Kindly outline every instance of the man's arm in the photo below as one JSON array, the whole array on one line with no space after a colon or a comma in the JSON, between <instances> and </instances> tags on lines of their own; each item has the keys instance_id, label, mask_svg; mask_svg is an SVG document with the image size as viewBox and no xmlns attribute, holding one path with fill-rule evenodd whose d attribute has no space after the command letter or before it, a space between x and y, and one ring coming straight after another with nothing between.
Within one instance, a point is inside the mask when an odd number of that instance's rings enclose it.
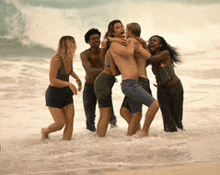
<instances>
[{"instance_id":1,"label":"man's arm","mask_svg":"<svg viewBox=\"0 0 220 175\"><path fill-rule=\"evenodd\" d=\"M150 54L150 50L149 49L146 41L140 37L136 37L136 40L140 42L142 45L144 49L146 49Z\"/></svg>"},{"instance_id":2,"label":"man's arm","mask_svg":"<svg viewBox=\"0 0 220 175\"><path fill-rule=\"evenodd\" d=\"M133 55L134 53L134 40L129 40L128 45L126 46L124 46L120 44L117 42L112 42L110 48L111 46L111 50L115 53L120 56L126 56Z\"/></svg>"},{"instance_id":3,"label":"man's arm","mask_svg":"<svg viewBox=\"0 0 220 175\"><path fill-rule=\"evenodd\" d=\"M123 38L119 38L109 37L106 39L110 41L108 42L117 42L121 44L122 45L127 46L127 39Z\"/></svg>"},{"instance_id":4,"label":"man's arm","mask_svg":"<svg viewBox=\"0 0 220 175\"><path fill-rule=\"evenodd\" d=\"M80 56L82 63L83 66L87 74L98 74L104 69L102 68L96 68L92 67L88 59L89 59L85 52L85 51L81 53Z\"/></svg>"},{"instance_id":5,"label":"man's arm","mask_svg":"<svg viewBox=\"0 0 220 175\"><path fill-rule=\"evenodd\" d=\"M135 52L136 54L140 54L142 58L147 59L149 59L151 55L149 49L148 49L146 41L139 37L136 37L135 40Z\"/></svg>"},{"instance_id":6,"label":"man's arm","mask_svg":"<svg viewBox=\"0 0 220 175\"><path fill-rule=\"evenodd\" d=\"M101 48L100 55L100 61L101 59L103 66L104 64L105 56L106 52L106 48L102 47L104 48Z\"/></svg>"},{"instance_id":7,"label":"man's arm","mask_svg":"<svg viewBox=\"0 0 220 175\"><path fill-rule=\"evenodd\" d=\"M101 43L101 48L105 48L106 49L108 44L112 43L113 42L117 42L121 44L122 45L127 46L127 40L123 38L116 38L112 37L108 37L104 39Z\"/></svg>"},{"instance_id":8,"label":"man's arm","mask_svg":"<svg viewBox=\"0 0 220 175\"><path fill-rule=\"evenodd\" d=\"M151 55L147 50L142 47L143 46L139 44L135 44L135 52L136 54L140 54L142 56L140 57L144 59L148 59L152 56Z\"/></svg>"}]
</instances>

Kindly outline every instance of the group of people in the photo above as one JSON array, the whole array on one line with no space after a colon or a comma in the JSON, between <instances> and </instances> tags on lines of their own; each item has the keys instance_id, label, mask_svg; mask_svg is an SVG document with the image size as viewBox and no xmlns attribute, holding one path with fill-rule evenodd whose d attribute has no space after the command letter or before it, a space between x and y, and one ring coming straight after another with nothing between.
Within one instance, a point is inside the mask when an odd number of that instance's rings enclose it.
<instances>
[{"instance_id":1,"label":"group of people","mask_svg":"<svg viewBox=\"0 0 220 175\"><path fill-rule=\"evenodd\" d=\"M116 127L117 119L114 113L112 98L112 90L117 76L121 75L122 79L121 86L122 91L125 96L120 110L120 114L128 124L128 128L127 135L134 135L139 129L141 138L148 136L148 132L151 124L159 108L161 109L163 120L164 131L169 132L173 132L178 131L178 128L183 130L182 120L183 110L183 88L180 80L174 72L175 63L180 63L179 55L175 48L169 45L163 37L156 35L152 36L147 42L140 37L141 33L141 26L137 23L131 23L127 24L126 29L120 20L114 20L109 23L107 31L102 42L100 41L101 35L100 31L94 28L90 29L85 35L85 42L91 46L80 54L81 61L86 73L83 94L83 102L86 119L86 128L91 131L97 133L98 137L105 137L109 123L111 127ZM79 92L82 88L82 82L72 68L74 55L76 47L76 42L72 36L64 36L60 39L57 51L51 60L50 71L50 84L46 92L46 103L55 122L41 130L43 140L48 137L49 133L61 130L65 125L63 136L63 140L71 140L73 130L74 114L73 95L77 95L77 89L73 84L69 82L69 75L76 79ZM147 65L152 65L152 70L156 78L157 86L157 101L152 95L146 69ZM143 104L148 107L145 117L144 125L141 127L142 109ZM96 105L98 103L100 114L96 129L95 121L96 115Z\"/></svg>"}]
</instances>

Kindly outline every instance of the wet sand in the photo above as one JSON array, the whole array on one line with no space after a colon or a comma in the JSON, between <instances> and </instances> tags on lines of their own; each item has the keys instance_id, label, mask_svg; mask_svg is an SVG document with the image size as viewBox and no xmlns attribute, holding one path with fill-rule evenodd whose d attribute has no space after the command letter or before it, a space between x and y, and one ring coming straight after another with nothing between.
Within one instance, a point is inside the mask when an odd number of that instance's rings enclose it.
<instances>
[{"instance_id":1,"label":"wet sand","mask_svg":"<svg viewBox=\"0 0 220 175\"><path fill-rule=\"evenodd\" d=\"M106 173L103 175L219 175L220 173L220 162L202 162L204 163L199 163L185 164L176 166L162 166L160 167L156 166L152 168L141 170L128 171L112 172Z\"/></svg>"}]
</instances>

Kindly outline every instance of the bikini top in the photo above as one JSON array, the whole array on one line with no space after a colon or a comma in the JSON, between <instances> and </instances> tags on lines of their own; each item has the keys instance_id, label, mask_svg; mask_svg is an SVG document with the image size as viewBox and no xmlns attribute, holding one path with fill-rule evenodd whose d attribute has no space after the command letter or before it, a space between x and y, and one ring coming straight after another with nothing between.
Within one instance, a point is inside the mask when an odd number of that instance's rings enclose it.
<instances>
[{"instance_id":1,"label":"bikini top","mask_svg":"<svg viewBox=\"0 0 220 175\"><path fill-rule=\"evenodd\" d=\"M69 73L67 76L64 63L62 59L60 57L61 61L61 66L59 70L58 71L57 75L57 79L64 81L69 82Z\"/></svg>"},{"instance_id":2,"label":"bikini top","mask_svg":"<svg viewBox=\"0 0 220 175\"><path fill-rule=\"evenodd\" d=\"M156 76L156 80L158 85L164 85L170 81L174 76L175 75L174 68L169 66L164 66L166 67L159 67L158 69L154 69L153 72Z\"/></svg>"},{"instance_id":3,"label":"bikini top","mask_svg":"<svg viewBox=\"0 0 220 175\"><path fill-rule=\"evenodd\" d=\"M105 66L109 68L110 68L110 61L105 60Z\"/></svg>"}]
</instances>

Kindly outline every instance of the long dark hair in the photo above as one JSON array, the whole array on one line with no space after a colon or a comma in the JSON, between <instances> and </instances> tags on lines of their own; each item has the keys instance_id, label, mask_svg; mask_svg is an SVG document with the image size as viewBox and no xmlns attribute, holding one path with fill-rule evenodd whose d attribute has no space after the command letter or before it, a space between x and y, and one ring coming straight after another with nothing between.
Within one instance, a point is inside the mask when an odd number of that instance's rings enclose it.
<instances>
[{"instance_id":1,"label":"long dark hair","mask_svg":"<svg viewBox=\"0 0 220 175\"><path fill-rule=\"evenodd\" d=\"M178 53L176 48L171 46L171 45L168 44L164 38L158 35L154 35L147 41L150 42L153 37L155 37L159 38L160 42L162 45L162 47L160 49L161 51L166 50L168 50L171 57L171 61L174 66L174 63L179 64L177 63L181 63L180 57L178 56L180 56L179 53Z\"/></svg>"},{"instance_id":2,"label":"long dark hair","mask_svg":"<svg viewBox=\"0 0 220 175\"><path fill-rule=\"evenodd\" d=\"M108 26L108 31L105 33L104 38L104 39L108 37L114 37L113 32L114 34L114 25L117 23L121 23L122 25L122 22L121 21L116 19L116 20L111 21ZM110 43L107 43L106 53L109 48L110 46Z\"/></svg>"},{"instance_id":3,"label":"long dark hair","mask_svg":"<svg viewBox=\"0 0 220 175\"><path fill-rule=\"evenodd\" d=\"M114 20L110 22L108 26L108 30L105 35L104 38L110 37L114 37L113 32L114 34L114 25L117 23L121 23L121 24L123 23L119 20Z\"/></svg>"}]
</instances>

